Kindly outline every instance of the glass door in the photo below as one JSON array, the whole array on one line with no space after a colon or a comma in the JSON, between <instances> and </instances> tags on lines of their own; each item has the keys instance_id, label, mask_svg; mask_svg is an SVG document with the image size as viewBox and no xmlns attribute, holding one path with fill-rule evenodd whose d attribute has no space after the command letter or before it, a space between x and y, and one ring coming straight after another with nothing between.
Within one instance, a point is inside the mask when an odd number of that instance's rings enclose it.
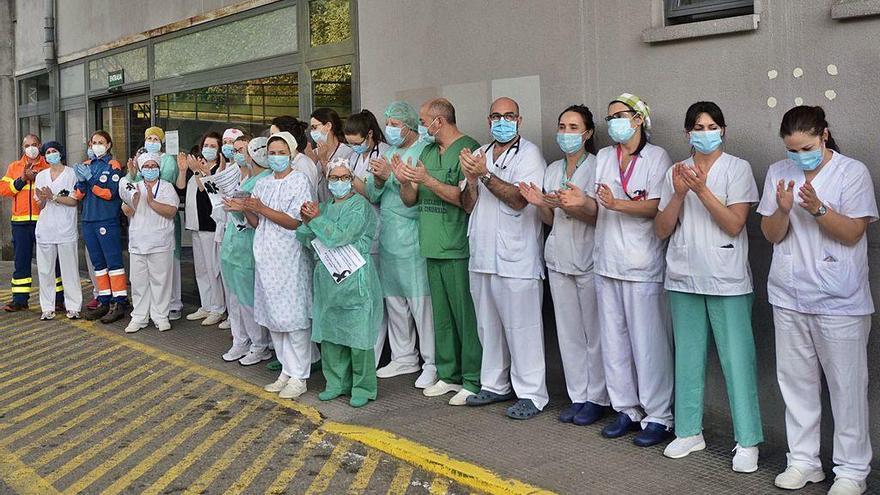
<instances>
[{"instance_id":1,"label":"glass door","mask_svg":"<svg viewBox=\"0 0 880 495\"><path fill-rule=\"evenodd\" d=\"M112 153L114 158L124 166L129 157L133 157L143 145L144 137L144 131L151 126L151 107L148 93L139 93L102 100L96 103L96 121L97 127L106 131L110 134L113 141Z\"/></svg>"}]
</instances>

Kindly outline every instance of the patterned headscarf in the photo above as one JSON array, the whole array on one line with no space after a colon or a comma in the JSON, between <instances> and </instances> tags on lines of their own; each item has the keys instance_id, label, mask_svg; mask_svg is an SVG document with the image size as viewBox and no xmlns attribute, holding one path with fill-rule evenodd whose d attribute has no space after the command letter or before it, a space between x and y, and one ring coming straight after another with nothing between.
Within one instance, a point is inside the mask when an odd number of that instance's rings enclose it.
<instances>
[{"instance_id":1,"label":"patterned headscarf","mask_svg":"<svg viewBox=\"0 0 880 495\"><path fill-rule=\"evenodd\" d=\"M612 103L619 102L628 106L639 115L643 118L646 129L651 129L650 110L649 106L637 96L629 93L623 93L612 101Z\"/></svg>"}]
</instances>

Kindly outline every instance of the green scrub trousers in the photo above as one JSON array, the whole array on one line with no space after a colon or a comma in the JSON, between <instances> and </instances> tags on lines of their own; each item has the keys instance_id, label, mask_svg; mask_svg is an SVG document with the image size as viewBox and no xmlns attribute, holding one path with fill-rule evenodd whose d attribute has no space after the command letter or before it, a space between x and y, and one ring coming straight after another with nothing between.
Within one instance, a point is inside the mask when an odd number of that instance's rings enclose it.
<instances>
[{"instance_id":1,"label":"green scrub trousers","mask_svg":"<svg viewBox=\"0 0 880 495\"><path fill-rule=\"evenodd\" d=\"M480 377L482 349L478 336L475 312L469 286L468 259L437 259L427 258L427 276L432 300L435 338L435 360L439 379L451 384L461 384L463 388L475 393L480 392Z\"/></svg>"},{"instance_id":2,"label":"green scrub trousers","mask_svg":"<svg viewBox=\"0 0 880 495\"><path fill-rule=\"evenodd\" d=\"M731 410L736 441L743 447L751 447L763 442L763 435L757 386L756 354L751 319L753 294L734 296L714 296L668 291L675 341L675 433L678 438L701 434L704 404L705 374L709 332L711 327L724 377Z\"/></svg>"},{"instance_id":3,"label":"green scrub trousers","mask_svg":"<svg viewBox=\"0 0 880 495\"><path fill-rule=\"evenodd\" d=\"M322 371L326 380L326 392L343 395L349 395L353 398L363 398L371 400L375 400L377 396L377 378L375 372L375 361L373 349L363 350L340 345L325 340L321 344L321 355L323 363Z\"/></svg>"}]
</instances>

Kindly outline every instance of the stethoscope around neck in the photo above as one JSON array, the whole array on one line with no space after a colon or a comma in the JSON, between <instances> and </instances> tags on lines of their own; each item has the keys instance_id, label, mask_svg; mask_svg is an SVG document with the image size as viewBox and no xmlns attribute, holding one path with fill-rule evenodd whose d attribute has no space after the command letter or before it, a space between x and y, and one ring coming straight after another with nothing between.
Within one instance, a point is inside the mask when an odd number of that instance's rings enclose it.
<instances>
[{"instance_id":1,"label":"stethoscope around neck","mask_svg":"<svg viewBox=\"0 0 880 495\"><path fill-rule=\"evenodd\" d=\"M508 165L508 160L511 155L510 152L513 151L514 158L518 153L520 149L521 140L521 136L517 136L514 143L502 153L503 157L500 165L493 159L493 163L495 167L501 170L506 170ZM487 147L486 152L487 153L497 144L507 144L505 143L500 143L496 140L492 140L494 141Z\"/></svg>"}]
</instances>

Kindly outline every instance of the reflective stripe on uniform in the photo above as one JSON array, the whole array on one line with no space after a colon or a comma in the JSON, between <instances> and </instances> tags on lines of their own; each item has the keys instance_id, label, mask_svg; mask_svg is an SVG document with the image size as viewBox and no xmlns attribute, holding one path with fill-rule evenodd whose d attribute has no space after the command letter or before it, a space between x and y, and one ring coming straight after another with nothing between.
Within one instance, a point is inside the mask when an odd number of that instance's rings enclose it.
<instances>
[{"instance_id":1,"label":"reflective stripe on uniform","mask_svg":"<svg viewBox=\"0 0 880 495\"><path fill-rule=\"evenodd\" d=\"M15 279L15 278L11 279L11 283L14 285L19 285L28 284L28 285L32 283L32 277L26 277L28 278Z\"/></svg>"}]
</instances>

